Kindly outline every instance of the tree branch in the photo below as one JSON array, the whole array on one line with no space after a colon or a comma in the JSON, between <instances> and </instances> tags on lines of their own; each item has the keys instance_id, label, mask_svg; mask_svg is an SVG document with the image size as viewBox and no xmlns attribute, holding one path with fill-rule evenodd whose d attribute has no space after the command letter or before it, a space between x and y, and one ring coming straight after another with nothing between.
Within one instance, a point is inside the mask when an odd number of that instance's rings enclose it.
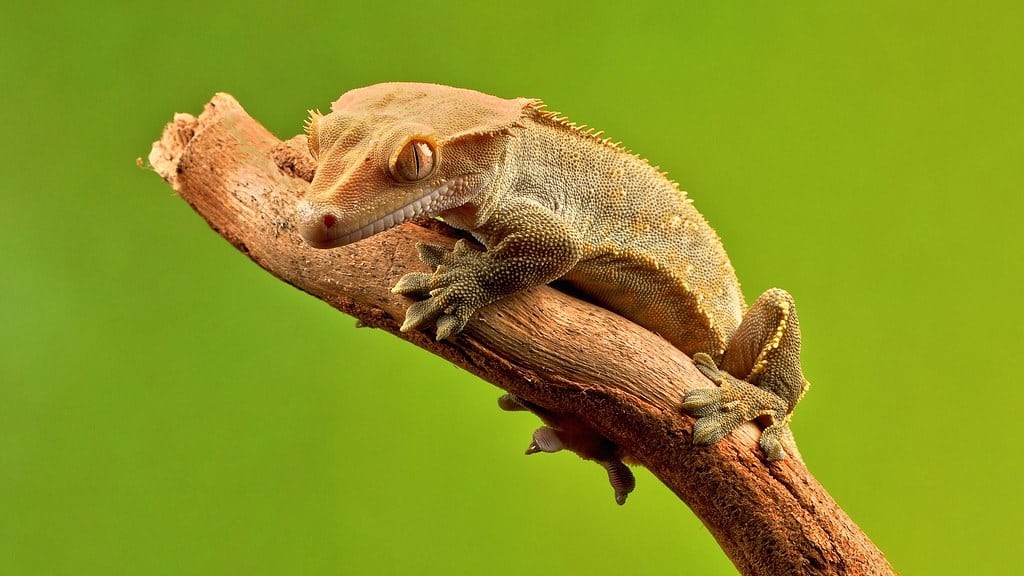
<instances>
[{"instance_id":1,"label":"tree branch","mask_svg":"<svg viewBox=\"0 0 1024 576\"><path fill-rule=\"evenodd\" d=\"M294 229L293 206L304 191L314 169L302 135L283 143L252 119L230 95L217 94L200 117L177 113L148 157L153 168L229 242L275 276L371 326L389 331L556 415L580 420L618 445L623 452L648 468L700 517L742 574L893 574L885 558L799 461L793 458L767 464L757 445L757 429L750 423L710 448L691 444L693 419L678 412L681 392L711 385L694 367L689 358L656 335L612 313L545 286L526 291L483 309L459 337L437 343L425 332L398 333L408 300L390 293L390 288L406 272L424 269L413 246L419 241L452 245L453 240L442 227L407 224L352 245L329 251L307 248Z\"/></svg>"}]
</instances>

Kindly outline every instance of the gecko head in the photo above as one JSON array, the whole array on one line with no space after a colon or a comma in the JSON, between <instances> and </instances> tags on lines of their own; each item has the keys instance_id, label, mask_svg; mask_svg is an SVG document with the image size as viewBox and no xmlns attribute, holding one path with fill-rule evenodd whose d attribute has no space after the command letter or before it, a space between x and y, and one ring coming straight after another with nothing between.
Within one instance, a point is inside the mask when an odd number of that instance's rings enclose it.
<instances>
[{"instance_id":1,"label":"gecko head","mask_svg":"<svg viewBox=\"0 0 1024 576\"><path fill-rule=\"evenodd\" d=\"M307 243L318 248L331 248L351 243L388 229L410 219L434 215L467 204L492 183L500 165L510 126L518 119L527 100L505 100L471 91L427 84L391 83L350 91L335 102L327 116L312 111L306 125L310 152L317 161L317 172L305 196L297 206L298 230Z\"/></svg>"}]
</instances>

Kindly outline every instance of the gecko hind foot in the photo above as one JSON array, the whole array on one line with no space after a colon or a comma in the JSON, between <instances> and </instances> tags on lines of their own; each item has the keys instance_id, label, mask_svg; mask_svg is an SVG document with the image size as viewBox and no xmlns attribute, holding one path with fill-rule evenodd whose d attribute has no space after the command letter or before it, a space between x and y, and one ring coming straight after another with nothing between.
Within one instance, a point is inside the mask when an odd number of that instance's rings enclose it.
<instances>
[{"instance_id":1,"label":"gecko hind foot","mask_svg":"<svg viewBox=\"0 0 1024 576\"><path fill-rule=\"evenodd\" d=\"M712 444L722 439L743 423L767 417L771 423L762 431L759 443L769 460L780 460L787 456L783 445L793 438L789 428L785 402L774 394L747 382L734 377L716 367L710 357L704 354L695 354L695 366L718 386L693 390L684 395L681 409L698 418L693 427L693 440L695 444Z\"/></svg>"}]
</instances>

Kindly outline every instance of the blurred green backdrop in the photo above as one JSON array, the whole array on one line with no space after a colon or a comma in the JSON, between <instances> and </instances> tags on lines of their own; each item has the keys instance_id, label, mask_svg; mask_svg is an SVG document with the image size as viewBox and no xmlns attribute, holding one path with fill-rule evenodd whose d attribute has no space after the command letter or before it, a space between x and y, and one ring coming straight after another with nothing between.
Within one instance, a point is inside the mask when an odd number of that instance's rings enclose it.
<instances>
[{"instance_id":1,"label":"blurred green backdrop","mask_svg":"<svg viewBox=\"0 0 1024 576\"><path fill-rule=\"evenodd\" d=\"M644 470L628 506L616 507L601 469L567 455L521 457L536 420L498 412L497 390L386 334L354 329L354 321L265 274L215 234L153 173L134 167L175 111L198 112L214 91L228 91L282 138L300 131L306 108L323 108L347 89L387 80L435 81L506 96L539 96L575 121L598 127L665 169L687 189L724 239L750 299L773 284L788 288L799 302L811 388L793 425L811 470L904 574L992 574L1018 571L1021 457L1020 440L1021 248L1024 51L1018 5L934 3L520 3L497 6L396 1L385 3L119 3L9 4L0 25L2 161L0 176L0 556L1 574L730 574L736 571L694 516Z\"/></svg>"}]
</instances>

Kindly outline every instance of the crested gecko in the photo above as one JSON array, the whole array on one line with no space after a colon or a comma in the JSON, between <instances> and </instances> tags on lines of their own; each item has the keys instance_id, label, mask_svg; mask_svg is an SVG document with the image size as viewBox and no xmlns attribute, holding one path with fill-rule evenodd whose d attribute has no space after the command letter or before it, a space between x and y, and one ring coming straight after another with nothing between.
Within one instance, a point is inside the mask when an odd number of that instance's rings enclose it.
<instances>
[{"instance_id":1,"label":"crested gecko","mask_svg":"<svg viewBox=\"0 0 1024 576\"><path fill-rule=\"evenodd\" d=\"M349 91L334 102L328 115L311 111L306 126L309 151L317 162L315 176L297 210L300 235L314 248L331 248L357 241L414 218L432 216L469 233L483 246L482 250L461 239L453 248L418 244L419 257L434 271L407 273L392 291L418 299L408 307L403 332L434 323L438 340L458 334L480 308L529 287L562 279L600 305L657 333L689 356L716 387L692 390L682 398L681 409L697 417L692 438L698 445L716 442L746 420L764 423L759 444L770 461L797 454L789 426L791 413L809 386L801 371L799 323L792 297L782 289L768 289L747 309L735 272L717 235L676 184L649 163L596 132L576 126L534 98L503 99L470 90L420 83L385 83ZM634 484L615 452L563 420L508 395L500 403L504 409L532 409L552 424L537 431L528 453L569 448L606 466L620 505Z\"/></svg>"}]
</instances>

